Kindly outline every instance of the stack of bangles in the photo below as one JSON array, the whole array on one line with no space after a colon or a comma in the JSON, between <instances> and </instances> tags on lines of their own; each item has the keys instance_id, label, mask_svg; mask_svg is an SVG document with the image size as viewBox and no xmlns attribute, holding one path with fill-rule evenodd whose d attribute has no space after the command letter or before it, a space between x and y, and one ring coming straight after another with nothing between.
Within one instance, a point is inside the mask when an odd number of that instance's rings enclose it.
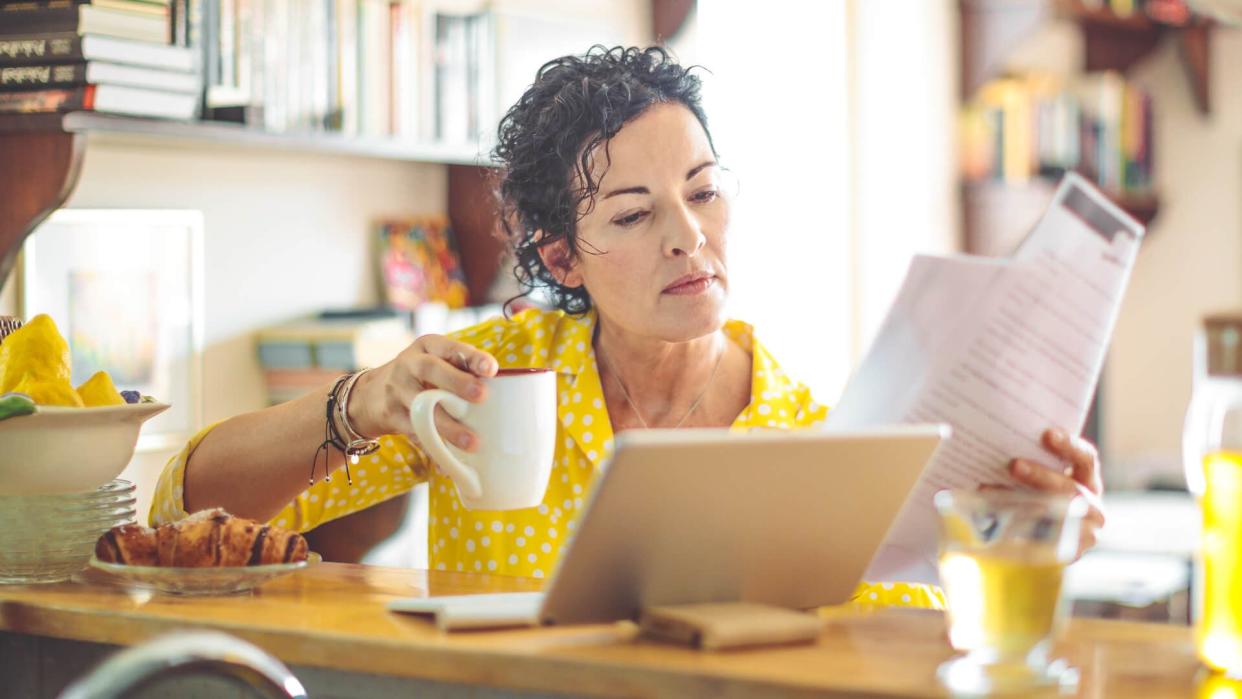
<instances>
[{"instance_id":1,"label":"stack of bangles","mask_svg":"<svg viewBox=\"0 0 1242 699\"><path fill-rule=\"evenodd\" d=\"M340 377L328 393L325 414L325 438L316 451L312 464L309 482L313 486L320 452L324 453L324 462L325 482L331 482L328 453L330 447L334 447L346 456L345 470L348 482L352 485L352 477L349 470L350 464L357 464L361 456L371 454L380 448L379 440L362 436L352 425L348 416L349 398L355 383L368 369L363 369Z\"/></svg>"}]
</instances>

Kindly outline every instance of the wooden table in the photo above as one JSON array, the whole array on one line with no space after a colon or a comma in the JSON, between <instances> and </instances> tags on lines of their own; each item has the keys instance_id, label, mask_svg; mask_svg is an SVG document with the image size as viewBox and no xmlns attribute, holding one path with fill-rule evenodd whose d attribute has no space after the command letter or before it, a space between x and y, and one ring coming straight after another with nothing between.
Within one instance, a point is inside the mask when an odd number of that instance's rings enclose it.
<instances>
[{"instance_id":1,"label":"wooden table","mask_svg":"<svg viewBox=\"0 0 1242 699\"><path fill-rule=\"evenodd\" d=\"M519 692L604 696L920 697L944 695L935 679L935 667L952 654L944 638L944 620L938 612L839 608L825 613L825 631L816 645L711 654L637 639L630 624L444 634L423 618L386 612L384 604L394 597L538 589L539 581L507 577L420 571L325 563L272 582L250 595L207 598L172 597L113 586L91 573L76 582L39 586L0 586L0 649L0 672L14 689L2 656L25 640L69 639L97 644L131 645L162 633L192 627L219 629L258 644L295 668L337 671L390 679L381 695L394 693L391 677L443 687L483 686ZM1081 697L1195 697L1198 666L1188 628L1081 619L1070 623L1063 652L1082 672Z\"/></svg>"}]
</instances>

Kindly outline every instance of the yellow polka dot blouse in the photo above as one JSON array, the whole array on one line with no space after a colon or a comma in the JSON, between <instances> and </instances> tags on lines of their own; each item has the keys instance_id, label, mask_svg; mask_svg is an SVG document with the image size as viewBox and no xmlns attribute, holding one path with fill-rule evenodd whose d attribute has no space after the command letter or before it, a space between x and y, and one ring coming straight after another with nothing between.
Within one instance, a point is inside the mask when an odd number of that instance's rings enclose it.
<instances>
[{"instance_id":1,"label":"yellow polka dot blouse","mask_svg":"<svg viewBox=\"0 0 1242 699\"><path fill-rule=\"evenodd\" d=\"M428 459L404 434L382 437L381 449L352 469L353 486L340 478L315 483L271 519L273 524L303 531L402 494L419 482L430 481L429 562L434 569L542 577L551 574L567 538L571 536L590 489L613 447L613 436L592 346L595 313L577 316L530 309L510 319L497 318L453 334L454 338L492 353L502 368L550 368L557 372L559 429L554 467L543 503L534 509L498 512L470 511L461 506L453 482L429 466ZM733 424L733 429L814 427L824 420L828 409L814 402L805 386L788 378L744 322L729 321L724 332L752 356L752 399ZM156 488L150 518L152 525L185 517L182 486L186 459L210 427L197 434L165 467ZM920 584L860 585L854 603L942 608L940 590Z\"/></svg>"}]
</instances>

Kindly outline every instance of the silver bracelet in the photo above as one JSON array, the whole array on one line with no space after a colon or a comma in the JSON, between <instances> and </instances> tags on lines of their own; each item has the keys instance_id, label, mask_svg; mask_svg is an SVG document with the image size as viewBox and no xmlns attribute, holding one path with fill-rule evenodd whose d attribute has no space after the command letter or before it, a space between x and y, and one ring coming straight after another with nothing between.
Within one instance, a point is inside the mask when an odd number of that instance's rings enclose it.
<instances>
[{"instance_id":1,"label":"silver bracelet","mask_svg":"<svg viewBox=\"0 0 1242 699\"><path fill-rule=\"evenodd\" d=\"M350 375L342 389L341 398L337 404L340 421L346 432L346 436L349 440L345 453L349 461L354 464L358 463L360 457L373 453L380 448L379 440L363 436L354 428L348 417L348 411L349 399L354 385L363 374L371 369L364 368Z\"/></svg>"}]
</instances>

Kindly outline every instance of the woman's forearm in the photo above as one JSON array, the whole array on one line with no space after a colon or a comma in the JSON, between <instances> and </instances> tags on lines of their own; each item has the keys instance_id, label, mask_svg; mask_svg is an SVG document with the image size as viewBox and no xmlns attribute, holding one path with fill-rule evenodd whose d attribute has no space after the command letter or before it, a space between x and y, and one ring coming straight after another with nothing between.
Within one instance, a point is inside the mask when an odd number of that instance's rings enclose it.
<instances>
[{"instance_id":1,"label":"woman's forearm","mask_svg":"<svg viewBox=\"0 0 1242 699\"><path fill-rule=\"evenodd\" d=\"M233 417L219 424L206 435L188 459L184 477L184 507L190 512L212 507L221 507L238 516L267 521L308 487L312 461L324 439L326 398L331 386L326 384L322 389L283 404ZM334 448L328 448L328 472L333 471L344 464L344 456ZM322 451L315 474L317 480L324 476Z\"/></svg>"},{"instance_id":2,"label":"woman's forearm","mask_svg":"<svg viewBox=\"0 0 1242 699\"><path fill-rule=\"evenodd\" d=\"M234 514L266 522L307 488L313 460L325 434L327 396L333 386L325 385L322 389L283 404L231 418L207 433L187 460L183 484L184 508L190 512L219 505ZM484 400L487 388L480 378L494 376L499 365L489 353L467 344L441 336L427 334L414 341L393 360L359 376L348 397L349 422L358 433L371 436L402 434L409 431L409 405L414 396L426 386L446 389L473 403ZM466 427L437 410L437 427L443 436L462 446L464 436L473 439ZM344 456L334 448L328 448L328 473L344 465ZM321 453L315 479L325 476ZM467 450L477 448L473 440L462 447Z\"/></svg>"}]
</instances>

